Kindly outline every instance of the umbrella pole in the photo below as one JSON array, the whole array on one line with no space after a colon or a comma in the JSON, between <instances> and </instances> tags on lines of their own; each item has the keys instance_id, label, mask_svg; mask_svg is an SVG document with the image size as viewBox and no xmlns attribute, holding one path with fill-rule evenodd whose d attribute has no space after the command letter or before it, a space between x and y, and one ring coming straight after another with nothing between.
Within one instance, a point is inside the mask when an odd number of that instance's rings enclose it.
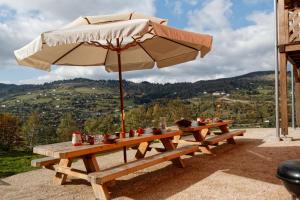
<instances>
[{"instance_id":1,"label":"umbrella pole","mask_svg":"<svg viewBox=\"0 0 300 200\"><path fill-rule=\"evenodd\" d=\"M122 135L126 133L125 125L125 121L124 104L123 88L122 79L121 61L121 50L119 40L119 38L117 38L117 45L118 51L117 49L118 63L119 81L120 99L120 106L121 116L122 130L121 128L122 133L119 135ZM127 163L127 160L126 147L123 147L123 152L124 162Z\"/></svg>"}]
</instances>

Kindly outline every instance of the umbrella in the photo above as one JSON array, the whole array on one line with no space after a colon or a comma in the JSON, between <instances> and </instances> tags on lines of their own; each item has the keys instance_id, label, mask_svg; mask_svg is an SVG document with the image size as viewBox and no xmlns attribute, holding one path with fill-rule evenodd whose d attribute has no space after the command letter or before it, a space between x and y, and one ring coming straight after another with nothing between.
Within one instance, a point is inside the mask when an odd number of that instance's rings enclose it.
<instances>
[{"instance_id":1,"label":"umbrella","mask_svg":"<svg viewBox=\"0 0 300 200\"><path fill-rule=\"evenodd\" d=\"M211 50L212 42L212 36L208 35L195 33L177 29L166 25L167 20L148 16L133 12L122 14L103 16L92 16L80 17L69 24L59 29L42 33L41 35L25 46L15 51L16 60L19 64L36 68L50 71L52 65L79 66L105 66L105 70L109 72L118 72L119 78L120 100L120 106L122 125L122 132L126 133L125 124L125 120L122 79L122 71L126 71L150 69L156 65L158 68L162 68L190 61L196 59L199 53L202 58ZM124 152L124 159L126 163L126 155Z\"/></svg>"}]
</instances>

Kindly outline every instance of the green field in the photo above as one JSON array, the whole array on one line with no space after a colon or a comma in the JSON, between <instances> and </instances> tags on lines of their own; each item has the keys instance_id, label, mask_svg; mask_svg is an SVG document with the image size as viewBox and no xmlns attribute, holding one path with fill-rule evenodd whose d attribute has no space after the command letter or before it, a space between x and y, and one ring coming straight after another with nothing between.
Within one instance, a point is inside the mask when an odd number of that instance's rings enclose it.
<instances>
[{"instance_id":1,"label":"green field","mask_svg":"<svg viewBox=\"0 0 300 200\"><path fill-rule=\"evenodd\" d=\"M30 162L31 164L31 160L38 158L42 157L41 156L33 154L29 152L19 151L13 151L11 152L0 152L0 178L2 178L13 175L19 173L29 171L37 168L35 168L31 167Z\"/></svg>"}]
</instances>

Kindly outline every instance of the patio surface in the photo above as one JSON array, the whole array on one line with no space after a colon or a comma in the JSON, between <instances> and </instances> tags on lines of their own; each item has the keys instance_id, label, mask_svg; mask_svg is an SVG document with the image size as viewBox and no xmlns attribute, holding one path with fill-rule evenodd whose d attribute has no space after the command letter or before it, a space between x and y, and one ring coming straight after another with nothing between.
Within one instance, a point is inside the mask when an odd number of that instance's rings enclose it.
<instances>
[{"instance_id":1,"label":"patio surface","mask_svg":"<svg viewBox=\"0 0 300 200\"><path fill-rule=\"evenodd\" d=\"M215 149L217 154L216 156L197 154L193 157L188 156L184 157L186 168L182 169L177 168L169 162L166 162L136 173L129 175L117 180L115 184L109 188L113 199L151 199L155 200L160 199L196 199L209 200L216 199L229 200L254 199L291 200L290 196L281 183L275 176L277 165L282 161L290 159L300 159L300 130L293 131L291 128L289 136L293 136L295 141L289 142L276 142L274 135L275 129L248 129L244 137L236 137L237 145L224 144L219 146ZM45 169L40 169L0 179L0 199L19 200L35 200L48 199L63 200L94 199L93 192L89 183L82 180L73 180L62 186L56 186L52 185L52 179L55 172ZM100 167L103 169L113 165L122 163L122 152L117 152L98 157ZM130 150L128 152L129 158L133 158L134 151ZM79 169L83 164L80 160L75 164ZM153 150L151 154L156 153Z\"/></svg>"}]
</instances>

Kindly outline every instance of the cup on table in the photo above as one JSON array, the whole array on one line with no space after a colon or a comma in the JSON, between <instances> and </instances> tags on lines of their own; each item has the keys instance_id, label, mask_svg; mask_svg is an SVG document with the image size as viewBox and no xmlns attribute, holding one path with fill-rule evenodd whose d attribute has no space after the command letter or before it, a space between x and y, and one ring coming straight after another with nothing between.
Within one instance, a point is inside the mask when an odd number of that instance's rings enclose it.
<instances>
[{"instance_id":1,"label":"cup on table","mask_svg":"<svg viewBox=\"0 0 300 200\"><path fill-rule=\"evenodd\" d=\"M160 117L160 127L162 130L166 129L167 126L166 121L166 117Z\"/></svg>"}]
</instances>

